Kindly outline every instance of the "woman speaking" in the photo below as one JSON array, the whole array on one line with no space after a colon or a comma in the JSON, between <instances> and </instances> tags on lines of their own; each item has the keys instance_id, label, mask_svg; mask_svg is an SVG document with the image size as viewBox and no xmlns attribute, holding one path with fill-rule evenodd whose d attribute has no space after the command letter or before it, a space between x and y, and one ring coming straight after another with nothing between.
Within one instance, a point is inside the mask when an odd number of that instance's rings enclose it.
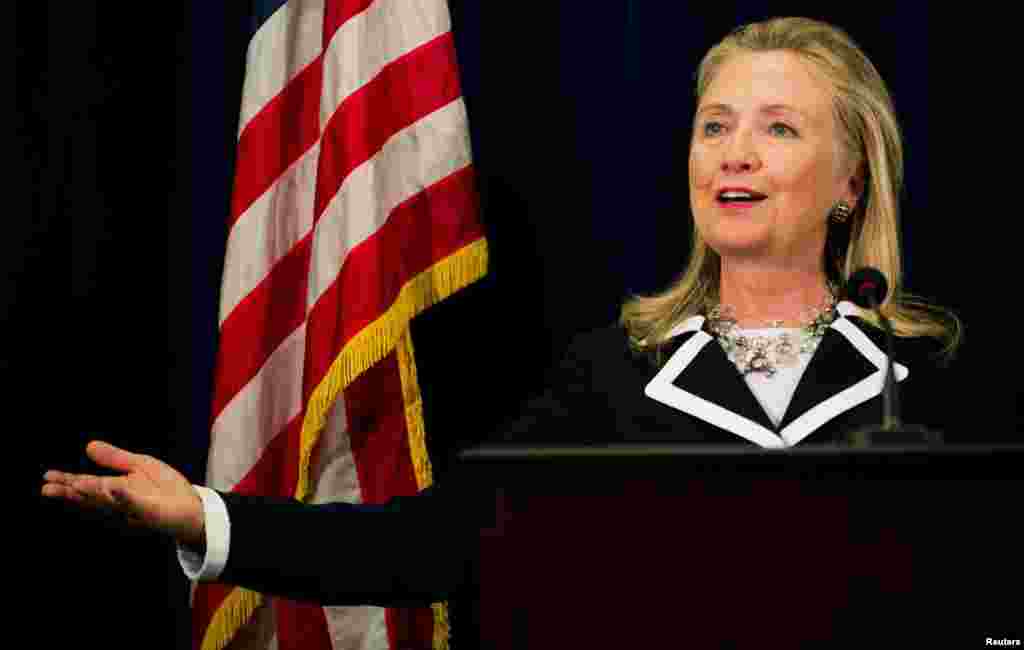
<instances>
[{"instance_id":1,"label":"woman speaking","mask_svg":"<svg viewBox=\"0 0 1024 650\"><path fill-rule=\"evenodd\" d=\"M961 337L958 319L948 311L902 291L898 209L903 169L901 135L890 96L877 70L845 33L827 24L803 18L783 18L739 27L704 55L697 74L697 104L689 152L689 193L695 231L687 265L672 287L660 294L628 300L617 324L577 337L554 372L549 387L496 433L501 440L568 443L655 442L753 445L772 448L841 442L848 432L879 423L886 362L884 336L876 316L846 300L842 290L852 272L864 266L880 269L890 288L880 308L895 330L894 365L905 420L941 429L945 424L947 362ZM313 505L228 494L192 486L180 473L158 460L94 442L86 448L90 459L120 474L102 477L47 471L41 493L87 506L116 510L146 526L166 532L180 542L182 562L190 576L328 604L410 604L442 600L460 590L467 559L451 539L428 540L419 559L394 547L448 507L439 494L401 498L379 508L342 504ZM342 566L323 561L341 543L363 562Z\"/></svg>"}]
</instances>

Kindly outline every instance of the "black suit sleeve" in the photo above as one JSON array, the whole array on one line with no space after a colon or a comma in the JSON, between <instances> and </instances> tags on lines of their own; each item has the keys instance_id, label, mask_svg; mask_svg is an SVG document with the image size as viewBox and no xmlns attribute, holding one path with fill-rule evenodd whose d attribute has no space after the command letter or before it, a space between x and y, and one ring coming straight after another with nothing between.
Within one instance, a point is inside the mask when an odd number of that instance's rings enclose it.
<instances>
[{"instance_id":1,"label":"black suit sleeve","mask_svg":"<svg viewBox=\"0 0 1024 650\"><path fill-rule=\"evenodd\" d=\"M220 581L266 593L328 605L418 606L445 600L464 587L474 550L475 526L471 512L459 512L458 500L433 487L416 496L395 498L380 507L342 503L311 505L289 500L221 493L228 509L231 526L229 557Z\"/></svg>"}]
</instances>

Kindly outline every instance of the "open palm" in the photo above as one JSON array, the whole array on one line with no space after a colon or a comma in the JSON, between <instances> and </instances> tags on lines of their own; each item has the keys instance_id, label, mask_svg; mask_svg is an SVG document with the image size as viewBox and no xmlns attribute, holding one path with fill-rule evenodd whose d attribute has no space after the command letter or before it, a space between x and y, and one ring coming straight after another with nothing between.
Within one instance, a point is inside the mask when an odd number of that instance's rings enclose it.
<instances>
[{"instance_id":1,"label":"open palm","mask_svg":"<svg viewBox=\"0 0 1024 650\"><path fill-rule=\"evenodd\" d=\"M93 441L87 446L86 453L97 464L121 473L117 476L99 476L67 473L51 469L45 473L42 494L47 497L62 498L85 507L120 512L133 522L169 534L182 543L201 546L204 541L203 508L201 500L188 480L179 472L162 461L147 455L135 454L100 441Z\"/></svg>"}]
</instances>

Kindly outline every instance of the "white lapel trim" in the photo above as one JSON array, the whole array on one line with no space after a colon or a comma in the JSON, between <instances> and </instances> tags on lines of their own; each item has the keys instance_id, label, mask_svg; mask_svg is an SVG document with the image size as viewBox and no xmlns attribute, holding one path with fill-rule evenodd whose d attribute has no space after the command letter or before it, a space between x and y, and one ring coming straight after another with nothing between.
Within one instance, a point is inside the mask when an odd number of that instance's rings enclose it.
<instances>
[{"instance_id":1,"label":"white lapel trim","mask_svg":"<svg viewBox=\"0 0 1024 650\"><path fill-rule=\"evenodd\" d=\"M846 411L878 395L883 391L886 363L886 355L876 344L845 316L858 314L856 306L845 300L836 306L842 317L835 320L830 326L840 333L862 354L875 366L878 370L852 386L817 404L792 422L779 433L788 445L795 445L829 420ZM909 374L909 368L894 361L895 381L903 381Z\"/></svg>"},{"instance_id":2,"label":"white lapel trim","mask_svg":"<svg viewBox=\"0 0 1024 650\"><path fill-rule=\"evenodd\" d=\"M777 434L752 420L681 389L672 383L693 360L702 348L715 339L701 330L704 320L703 316L693 316L670 330L669 339L691 330L697 332L675 352L665 365L645 387L645 395L767 448L794 446L832 418L880 394L883 390L886 361L885 353L845 316L860 314L855 306L846 300L837 304L837 310L841 316L830 325L841 334L879 370L852 386L819 403L797 418ZM894 361L895 379L902 382L910 373L907 367Z\"/></svg>"},{"instance_id":3,"label":"white lapel trim","mask_svg":"<svg viewBox=\"0 0 1024 650\"><path fill-rule=\"evenodd\" d=\"M785 446L785 442L772 431L745 417L701 398L676 386L672 383L694 359L702 348L714 339L705 332L698 331L681 346L647 385L644 392L647 396L681 411L685 412L766 448L777 448ZM699 330L703 323L704 317L695 316L682 323L671 331L670 338L685 332Z\"/></svg>"},{"instance_id":4,"label":"white lapel trim","mask_svg":"<svg viewBox=\"0 0 1024 650\"><path fill-rule=\"evenodd\" d=\"M697 331L701 329L705 320L705 317L698 315L689 318L679 324L670 331L665 340L673 338L683 333L690 331Z\"/></svg>"}]
</instances>

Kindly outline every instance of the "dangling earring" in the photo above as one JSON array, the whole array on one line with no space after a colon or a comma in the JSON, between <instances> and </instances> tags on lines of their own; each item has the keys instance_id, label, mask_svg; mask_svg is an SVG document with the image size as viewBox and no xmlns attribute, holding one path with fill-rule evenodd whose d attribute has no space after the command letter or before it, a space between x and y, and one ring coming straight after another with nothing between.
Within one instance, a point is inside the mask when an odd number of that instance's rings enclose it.
<instances>
[{"instance_id":1,"label":"dangling earring","mask_svg":"<svg viewBox=\"0 0 1024 650\"><path fill-rule=\"evenodd\" d=\"M841 224L845 223L849 218L852 213L852 208L844 201L839 201L833 208L830 214L830 218L834 223Z\"/></svg>"}]
</instances>

